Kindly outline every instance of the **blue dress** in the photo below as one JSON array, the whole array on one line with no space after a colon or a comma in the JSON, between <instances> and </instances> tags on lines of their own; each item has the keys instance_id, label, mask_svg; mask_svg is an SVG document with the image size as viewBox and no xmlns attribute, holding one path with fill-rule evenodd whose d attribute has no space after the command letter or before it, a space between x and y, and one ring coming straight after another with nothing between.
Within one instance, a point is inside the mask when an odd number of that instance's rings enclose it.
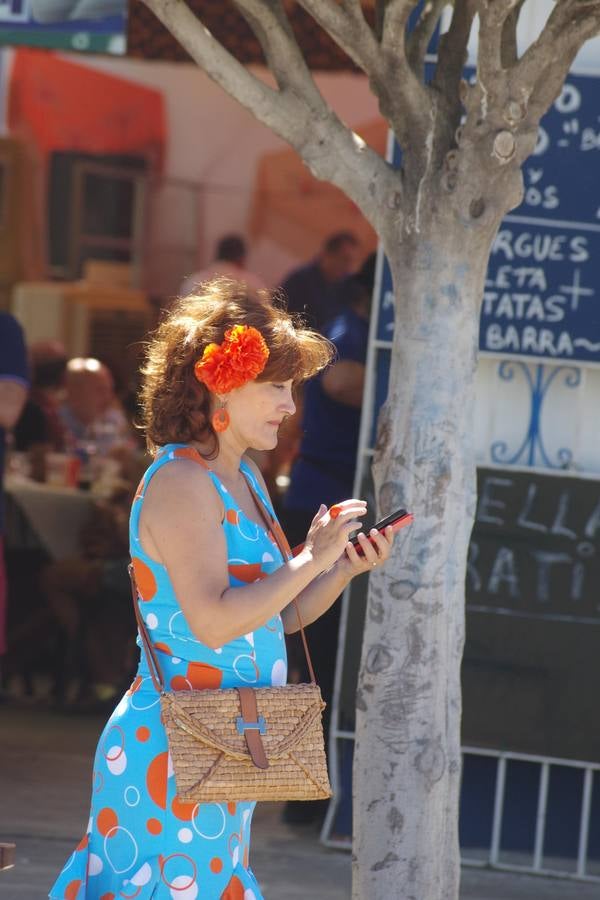
<instances>
[{"instance_id":1,"label":"blue dress","mask_svg":"<svg viewBox=\"0 0 600 900\"><path fill-rule=\"evenodd\" d=\"M159 699L142 649L137 676L107 722L99 741L94 762L90 821L85 836L67 862L49 894L50 900L239 900L262 900L262 893L249 864L250 829L255 802L185 804L177 798L165 731L161 723ZM178 604L167 569L143 552L137 528L147 486L157 469L179 459L190 459L206 467L225 508L223 526L226 537L230 586L237 587L260 580L280 567L284 562L272 533L249 519L194 448L183 444L166 444L145 474L133 502L130 521L130 547L140 598L139 607L160 660L167 686L174 690L286 684L287 660L281 616L276 615L256 631L240 636L220 648L210 649L193 635ZM239 467L272 514L272 507L246 462Z\"/></svg>"}]
</instances>

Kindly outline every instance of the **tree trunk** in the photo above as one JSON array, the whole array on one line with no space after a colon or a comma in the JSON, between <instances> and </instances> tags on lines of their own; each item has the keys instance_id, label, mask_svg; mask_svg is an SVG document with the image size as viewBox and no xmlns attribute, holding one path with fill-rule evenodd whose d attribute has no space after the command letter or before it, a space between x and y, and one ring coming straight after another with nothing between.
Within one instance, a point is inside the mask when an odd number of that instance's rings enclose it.
<instances>
[{"instance_id":1,"label":"tree trunk","mask_svg":"<svg viewBox=\"0 0 600 900\"><path fill-rule=\"evenodd\" d=\"M459 883L458 808L461 765L460 746L461 693L460 668L464 638L464 584L467 552L475 505L475 470L472 414L479 325L479 312L490 245L498 223L489 223L486 230L467 229L448 219L423 221L420 234L404 234L393 248L393 235L384 235L395 287L396 307L393 354L388 397L380 417L374 471L376 497L381 515L403 505L415 514L414 524L399 535L389 564L371 576L358 690L354 782L359 792L354 798L354 900L457 900Z\"/></svg>"}]
</instances>

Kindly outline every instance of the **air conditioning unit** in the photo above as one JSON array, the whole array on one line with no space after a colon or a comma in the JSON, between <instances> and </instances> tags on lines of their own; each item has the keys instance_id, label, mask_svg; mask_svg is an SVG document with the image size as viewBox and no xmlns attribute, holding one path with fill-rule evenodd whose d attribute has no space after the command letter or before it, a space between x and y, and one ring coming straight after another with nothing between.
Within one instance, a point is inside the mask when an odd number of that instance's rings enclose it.
<instances>
[{"instance_id":1,"label":"air conditioning unit","mask_svg":"<svg viewBox=\"0 0 600 900\"><path fill-rule=\"evenodd\" d=\"M134 367L138 349L151 324L152 313L145 294L140 290L109 283L85 280L77 282L21 282L13 287L11 309L23 327L28 344L41 340L58 340L65 346L68 356L93 356L122 369L124 360L133 359L132 365L126 368Z\"/></svg>"}]
</instances>

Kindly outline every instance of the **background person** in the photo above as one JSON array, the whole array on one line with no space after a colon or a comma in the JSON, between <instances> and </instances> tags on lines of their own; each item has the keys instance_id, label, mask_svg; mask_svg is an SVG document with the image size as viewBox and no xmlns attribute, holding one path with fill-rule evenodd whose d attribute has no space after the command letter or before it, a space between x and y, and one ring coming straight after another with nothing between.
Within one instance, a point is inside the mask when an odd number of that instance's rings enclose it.
<instances>
[{"instance_id":1,"label":"background person","mask_svg":"<svg viewBox=\"0 0 600 900\"><path fill-rule=\"evenodd\" d=\"M331 235L325 242L318 256L310 262L292 271L284 281L281 288L289 312L300 315L309 325L322 333L326 323L344 310L347 279L358 265L359 243L353 232L343 231ZM284 427L279 447L270 459L261 461L261 469L270 487L275 491L279 475L287 476L299 449L302 438L301 424L303 417L303 390L298 390L295 396L298 411ZM274 495L279 508L279 496Z\"/></svg>"},{"instance_id":2,"label":"background person","mask_svg":"<svg viewBox=\"0 0 600 900\"><path fill-rule=\"evenodd\" d=\"M73 358L67 363L65 379L65 398L59 409L59 414L65 433L65 441L68 449L86 446L93 452L103 457L125 448L133 448L135 443L132 432L115 392L113 376L108 367L95 358Z\"/></svg>"},{"instance_id":3,"label":"background person","mask_svg":"<svg viewBox=\"0 0 600 900\"><path fill-rule=\"evenodd\" d=\"M297 598L303 620L308 623L324 613L352 577L386 561L393 535L377 536L375 546L362 534L363 559L346 540L366 511L363 501L345 500L341 514L333 519L324 505L319 507L305 538L305 549L294 559L284 560L267 523L262 518L256 495L273 516L270 498L257 468L247 458L246 449L269 450L276 446L279 423L294 411L292 384L318 372L329 360L330 347L319 335L294 326L286 313L264 297L250 296L241 284L218 281L175 304L149 345L142 390L143 419L149 447L156 454L139 487L130 517L130 547L139 593L139 605L170 689L280 685L286 682L285 632L298 629L293 599ZM94 896L129 894L131 885L143 886L144 896L162 893L162 883L186 884L187 893L209 897L263 896L249 864L250 831L254 802L183 804L176 797L174 776L168 772L167 738L161 722L159 700L142 651L137 677L109 720L100 739L94 765L95 784L89 830L50 892L51 900L64 900L72 884L93 879ZM137 850L113 869L109 833L118 822L119 834L129 835Z\"/></svg>"},{"instance_id":4,"label":"background person","mask_svg":"<svg viewBox=\"0 0 600 900\"><path fill-rule=\"evenodd\" d=\"M243 238L237 234L229 234L222 237L218 242L213 262L203 269L195 272L185 278L180 289L180 295L184 296L195 290L202 284L220 276L244 283L249 288L254 290L267 289L264 281L246 268L247 247Z\"/></svg>"},{"instance_id":5,"label":"background person","mask_svg":"<svg viewBox=\"0 0 600 900\"><path fill-rule=\"evenodd\" d=\"M302 314L310 327L322 332L323 326L342 311L344 307L344 282L358 267L360 246L359 242L353 232L342 231L329 236L315 259L289 273L284 280L281 287L287 301L288 312Z\"/></svg>"},{"instance_id":6,"label":"background person","mask_svg":"<svg viewBox=\"0 0 600 900\"><path fill-rule=\"evenodd\" d=\"M57 341L39 341L29 346L28 350L31 372L31 388L24 408L19 419L14 428L14 449L19 452L26 452L29 458L31 478L38 481L44 481L46 476L46 453L51 452L63 452L65 448L65 430L59 414L59 408L64 390L65 373L67 364L67 354L62 344Z\"/></svg>"},{"instance_id":7,"label":"background person","mask_svg":"<svg viewBox=\"0 0 600 900\"><path fill-rule=\"evenodd\" d=\"M49 611L57 636L52 668L53 682L52 691L56 702L76 710L86 710L104 706L105 699L112 701L116 693L123 690L134 666L134 639L135 629L128 572L128 517L137 482L131 484L121 478L109 498L94 500L93 508L80 533L80 551L77 556L48 562L41 573L40 588L44 606Z\"/></svg>"},{"instance_id":8,"label":"background person","mask_svg":"<svg viewBox=\"0 0 600 900\"><path fill-rule=\"evenodd\" d=\"M284 527L292 546L301 543L312 518L314 506L322 501L329 507L353 493L364 385L370 311L374 280L375 254L371 254L357 275L346 280L343 298L345 309L323 328L323 333L333 344L336 350L335 362L305 385L299 454L291 468L289 485L282 504L281 515ZM335 604L306 631L326 707L323 719L327 747L341 605ZM326 801L288 802L283 817L289 823L309 823L325 814ZM305 657L299 639L294 635L288 641L291 667L300 682L307 678Z\"/></svg>"},{"instance_id":9,"label":"background person","mask_svg":"<svg viewBox=\"0 0 600 900\"><path fill-rule=\"evenodd\" d=\"M16 319L8 313L0 312L0 658L6 651L6 604L7 590L3 540L3 490L2 486L5 460L7 430L12 429L18 420L26 401L29 381L26 348L22 329Z\"/></svg>"}]
</instances>

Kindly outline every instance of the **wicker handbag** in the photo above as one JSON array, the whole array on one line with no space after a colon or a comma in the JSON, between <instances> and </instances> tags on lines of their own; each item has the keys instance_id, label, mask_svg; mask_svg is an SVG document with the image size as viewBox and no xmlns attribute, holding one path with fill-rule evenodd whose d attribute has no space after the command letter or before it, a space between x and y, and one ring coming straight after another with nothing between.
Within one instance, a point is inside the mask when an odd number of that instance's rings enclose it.
<instances>
[{"instance_id":1,"label":"wicker handbag","mask_svg":"<svg viewBox=\"0 0 600 900\"><path fill-rule=\"evenodd\" d=\"M322 712L325 706L315 677L297 604L294 600L312 683L259 688L247 687L182 691L166 691L162 671L138 607L135 579L130 565L135 614L154 686L160 692L161 716L167 735L179 800L187 802L324 799L331 796L326 760L322 724ZM284 556L289 559L289 546L282 530L250 486L255 501Z\"/></svg>"}]
</instances>

